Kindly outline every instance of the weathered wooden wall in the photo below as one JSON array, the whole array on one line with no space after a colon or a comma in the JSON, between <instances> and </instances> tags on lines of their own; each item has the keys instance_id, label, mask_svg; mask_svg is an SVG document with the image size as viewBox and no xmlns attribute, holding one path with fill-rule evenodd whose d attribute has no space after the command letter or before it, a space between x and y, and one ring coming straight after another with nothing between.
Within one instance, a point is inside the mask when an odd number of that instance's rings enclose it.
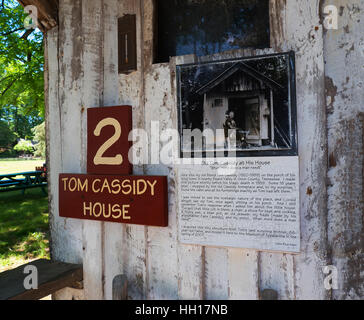
<instances>
[{"instance_id":1,"label":"weathered wooden wall","mask_svg":"<svg viewBox=\"0 0 364 320\"><path fill-rule=\"evenodd\" d=\"M338 290L333 290L332 298L337 299L364 299L364 210L363 199L364 127L364 21L364 4L363 0L331 1L326 0L325 5L335 5L338 9L338 30L325 30L324 38L326 95L327 101L329 168L328 175L328 234L331 263L337 267L339 272Z\"/></svg>"},{"instance_id":2,"label":"weathered wooden wall","mask_svg":"<svg viewBox=\"0 0 364 320\"><path fill-rule=\"evenodd\" d=\"M301 233L302 254L298 255L259 252L251 250L214 248L180 245L177 239L178 213L176 168L159 165L135 166L134 173L167 175L169 184L169 227L164 229L65 219L58 216L58 173L86 173L86 108L119 104L133 105L133 127L149 129L152 120L160 120L160 129L177 128L175 64L196 61L194 56L172 58L170 63L153 64L153 0L59 0L59 26L47 32L47 115L51 241L52 257L58 260L84 264L84 290L64 289L54 296L58 299L112 299L112 277L123 272L129 280L129 299L259 299L262 289L275 289L281 299L323 299L347 297L363 298L363 284L358 285L362 271L362 175L350 171L353 165L358 172L362 167L362 138L358 135L363 126L356 114L363 109L363 95L355 90L355 86L363 87L358 65L362 66L363 37L358 24L347 22L353 45L360 46L361 50L351 50L342 28L335 34L324 33L319 0L305 1L271 0L271 50L239 50L202 58L201 61L272 52L294 50L296 54L298 129L300 161ZM128 13L137 14L138 70L128 75L117 75L117 18ZM339 292L333 293L324 288L322 266L335 263L345 272L341 279ZM359 0L347 0L342 13L343 19L358 18L364 8ZM346 75L337 64L345 61L352 64ZM329 135L330 158L326 144ZM326 110L326 96L330 101ZM327 113L329 126L327 131ZM351 100L347 103L348 94Z\"/></svg>"}]
</instances>

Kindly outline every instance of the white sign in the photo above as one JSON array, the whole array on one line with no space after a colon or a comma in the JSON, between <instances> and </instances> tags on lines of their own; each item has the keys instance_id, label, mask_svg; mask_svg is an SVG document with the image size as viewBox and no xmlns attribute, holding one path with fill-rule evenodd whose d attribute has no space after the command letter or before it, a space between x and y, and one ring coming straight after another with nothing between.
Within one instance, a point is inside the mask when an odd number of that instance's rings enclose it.
<instances>
[{"instance_id":1,"label":"white sign","mask_svg":"<svg viewBox=\"0 0 364 320\"><path fill-rule=\"evenodd\" d=\"M184 165L179 168L179 239L181 243L214 246L242 248L272 251L291 252L298 253L300 249L299 185L299 164L298 157L262 157L258 158L239 158L236 162L236 167L230 165L226 169L220 164L210 162L200 165Z\"/></svg>"}]
</instances>

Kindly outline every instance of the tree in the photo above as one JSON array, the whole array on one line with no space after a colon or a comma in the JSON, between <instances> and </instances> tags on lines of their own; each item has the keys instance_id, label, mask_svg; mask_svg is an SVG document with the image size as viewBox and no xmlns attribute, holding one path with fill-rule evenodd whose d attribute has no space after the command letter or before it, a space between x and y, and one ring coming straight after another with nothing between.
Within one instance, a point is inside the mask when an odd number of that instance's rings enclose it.
<instances>
[{"instance_id":1,"label":"tree","mask_svg":"<svg viewBox=\"0 0 364 320\"><path fill-rule=\"evenodd\" d=\"M36 142L35 146L34 144L35 151L34 155L40 157L41 157L44 159L46 156L46 143L45 126L45 122L44 122L39 125L33 128L34 135L34 139Z\"/></svg>"},{"instance_id":2,"label":"tree","mask_svg":"<svg viewBox=\"0 0 364 320\"><path fill-rule=\"evenodd\" d=\"M6 122L2 121L0 121L0 149L8 149L16 140L16 138L12 131L10 129Z\"/></svg>"},{"instance_id":3,"label":"tree","mask_svg":"<svg viewBox=\"0 0 364 320\"><path fill-rule=\"evenodd\" d=\"M23 139L20 139L20 140L16 145L14 148L15 151L20 152L26 154L32 154L34 151L33 145L31 141Z\"/></svg>"},{"instance_id":4,"label":"tree","mask_svg":"<svg viewBox=\"0 0 364 320\"><path fill-rule=\"evenodd\" d=\"M0 2L0 111L0 119L4 119L2 115L14 113L15 108L17 113L13 116L12 121L19 121L19 117L23 117L22 120L31 122L34 117L44 117L44 89L43 70L44 66L43 45L43 35L38 29L34 30L27 30L24 26L24 20L27 15L24 11L23 7L15 0L4 0ZM19 136L25 137L26 133L18 132Z\"/></svg>"}]
</instances>

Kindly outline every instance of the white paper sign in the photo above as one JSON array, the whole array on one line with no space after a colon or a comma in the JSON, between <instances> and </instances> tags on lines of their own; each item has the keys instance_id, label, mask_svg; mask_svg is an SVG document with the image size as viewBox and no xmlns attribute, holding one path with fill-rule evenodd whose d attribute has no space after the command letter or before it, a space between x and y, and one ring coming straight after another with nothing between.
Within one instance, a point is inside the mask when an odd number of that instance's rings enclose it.
<instances>
[{"instance_id":1,"label":"white paper sign","mask_svg":"<svg viewBox=\"0 0 364 320\"><path fill-rule=\"evenodd\" d=\"M200 165L181 165L178 170L179 178L179 239L181 243L214 246L230 247L298 253L300 249L299 185L299 164L298 157L265 157L263 158L239 158L234 166L225 167L221 164L211 163Z\"/></svg>"}]
</instances>

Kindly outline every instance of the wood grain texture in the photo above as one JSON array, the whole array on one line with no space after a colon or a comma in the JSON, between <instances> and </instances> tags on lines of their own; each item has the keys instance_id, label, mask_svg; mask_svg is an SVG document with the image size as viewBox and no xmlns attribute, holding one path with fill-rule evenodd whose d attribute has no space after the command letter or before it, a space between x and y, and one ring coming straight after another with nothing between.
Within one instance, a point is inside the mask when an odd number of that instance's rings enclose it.
<instances>
[{"instance_id":1,"label":"wood grain texture","mask_svg":"<svg viewBox=\"0 0 364 320\"><path fill-rule=\"evenodd\" d=\"M144 1L136 1L128 0L126 1L118 1L118 16L121 17L126 14L136 14L137 52L137 70L127 75L123 74L119 74L119 79L118 86L120 103L125 104L130 104L133 108L133 128L144 128L144 72L143 47L144 49L143 41L142 10L141 6ZM147 228L143 226L126 225L123 230L124 237L123 258L123 270L128 280L128 299L138 300L147 298L147 285L148 281L146 269L146 242ZM133 174L146 174L143 165L133 165Z\"/></svg>"},{"instance_id":2,"label":"wood grain texture","mask_svg":"<svg viewBox=\"0 0 364 320\"><path fill-rule=\"evenodd\" d=\"M118 64L118 52L116 44L118 35L117 30L117 19L119 15L118 10L118 0L103 1L104 23L104 43L103 47L104 65L104 73L103 77L104 89L104 97L103 105L108 106L119 105ZM115 276L123 273L123 250L125 250L123 243L125 227L105 222L104 229L104 273L105 281L104 285L105 299L110 300L112 299L112 282Z\"/></svg>"},{"instance_id":3,"label":"wood grain texture","mask_svg":"<svg viewBox=\"0 0 364 320\"><path fill-rule=\"evenodd\" d=\"M58 173L62 171L62 150L61 127L61 116L59 98L59 73L58 54L59 50L58 45L58 29L55 28L46 33L47 55L48 67L46 70L46 84L48 87L48 92L44 97L49 99L45 101L45 107L47 135L47 162L48 200L49 208L50 243L51 255L52 259L79 263L81 261L77 247L72 246L72 241L68 241L74 237L65 223L65 219L59 217L58 210ZM53 295L55 299L70 299L73 297L68 288L58 291Z\"/></svg>"},{"instance_id":4,"label":"wood grain texture","mask_svg":"<svg viewBox=\"0 0 364 320\"><path fill-rule=\"evenodd\" d=\"M59 29L54 28L47 33L48 53L48 72L49 76L48 87L48 100L46 113L48 130L48 159L49 169L48 174L50 214L51 252L52 259L65 262L78 264L82 263L82 243L81 239L82 223L61 218L58 214L58 198L57 175L65 170L80 171L80 162L78 157L74 157L69 150L80 152L80 136L79 125L69 129L65 128L67 123L71 123L78 120L81 101L79 89L80 85L80 75L72 69L80 61L81 53L79 49L79 39L73 37L72 26L77 25L77 20L81 15L80 2L61 1L62 7L60 11L60 21ZM64 298L71 299L72 296L66 293L67 289L62 290Z\"/></svg>"},{"instance_id":5,"label":"wood grain texture","mask_svg":"<svg viewBox=\"0 0 364 320\"><path fill-rule=\"evenodd\" d=\"M128 297L127 290L127 280L125 276L123 275L118 275L114 277L112 283L112 300L127 300L127 295Z\"/></svg>"},{"instance_id":6,"label":"wood grain texture","mask_svg":"<svg viewBox=\"0 0 364 320\"><path fill-rule=\"evenodd\" d=\"M82 99L83 109L80 110L81 120L80 118L81 127L82 147L80 153L82 160L82 172L86 172L86 166L87 162L86 157L87 152L86 147L87 124L85 108L98 107L103 105L103 90L104 83L103 66L103 39L104 35L103 22L103 1L97 0L89 0L87 1L82 1L82 37L83 41L82 52L82 71ZM84 280L84 289L86 299L104 299L104 242L104 222L84 221L83 226L82 240L83 246Z\"/></svg>"},{"instance_id":7,"label":"wood grain texture","mask_svg":"<svg viewBox=\"0 0 364 320\"><path fill-rule=\"evenodd\" d=\"M322 272L322 266L328 265L327 256L327 192L326 188L327 170L327 150L326 115L324 93L324 66L323 43L323 31L320 22L319 9L320 1L312 1L308 7L306 1L287 1L285 11L286 22L284 32L286 41L281 44L282 49L291 49L296 51L296 73L297 109L299 144L300 164L301 242L301 254L294 257L295 275L295 295L297 299L328 299L328 294L323 285L324 276ZM308 187L313 190L312 194L307 193ZM300 12L299 16L294 16L296 12Z\"/></svg>"},{"instance_id":8,"label":"wood grain texture","mask_svg":"<svg viewBox=\"0 0 364 320\"><path fill-rule=\"evenodd\" d=\"M0 300L36 300L49 295L59 290L72 285L83 279L82 265L70 264L43 259L39 259L13 269L0 273ZM27 290L24 287L24 279L28 276L24 272L25 266L33 266L37 269L38 288Z\"/></svg>"},{"instance_id":9,"label":"wood grain texture","mask_svg":"<svg viewBox=\"0 0 364 320\"><path fill-rule=\"evenodd\" d=\"M259 297L259 276L258 261L259 253L253 250L229 249L228 252L228 276L229 300L257 300Z\"/></svg>"},{"instance_id":10,"label":"wood grain texture","mask_svg":"<svg viewBox=\"0 0 364 320\"><path fill-rule=\"evenodd\" d=\"M147 270L149 279L148 294L148 299L178 299L178 293L177 245L176 204L177 203L175 185L174 181L175 177L175 173L173 169L167 165L148 165L146 168L146 174L151 175L164 175L168 177L168 200L169 224L168 228L163 229L157 228L148 228ZM170 69L174 70L173 65L166 64L164 65L153 65L145 75L145 110L146 128L147 132L151 132L150 126L152 121L159 121L160 131L169 128L173 128L176 110L174 108L175 104L172 86L171 74ZM165 268L166 264L170 267Z\"/></svg>"},{"instance_id":11,"label":"wood grain texture","mask_svg":"<svg viewBox=\"0 0 364 320\"><path fill-rule=\"evenodd\" d=\"M332 299L364 299L364 283L363 279L364 261L364 241L363 160L363 117L364 107L363 84L364 36L363 32L364 26L363 14L364 10L364 3L360 0L339 1L323 1L321 11L327 5L335 5L338 9L338 30L325 30L324 35L325 69L325 87L326 93L329 155L328 186L328 236L331 253L331 264L337 267L338 273L338 290L332 290Z\"/></svg>"},{"instance_id":12,"label":"wood grain texture","mask_svg":"<svg viewBox=\"0 0 364 320\"><path fill-rule=\"evenodd\" d=\"M205 287L205 251L204 247L196 245L186 245L179 243L177 244L178 266L178 293L179 299L196 300L204 299ZM197 56L193 55L184 56L176 57L175 60L176 65L191 63L197 62ZM177 211L177 225L180 209L177 201L176 213ZM178 186L179 180L175 179L173 183L176 185L176 189L178 193ZM178 128L177 119L175 119L174 128ZM178 167L176 170L176 174L178 177ZM174 99L177 103L177 98L175 95Z\"/></svg>"}]
</instances>

